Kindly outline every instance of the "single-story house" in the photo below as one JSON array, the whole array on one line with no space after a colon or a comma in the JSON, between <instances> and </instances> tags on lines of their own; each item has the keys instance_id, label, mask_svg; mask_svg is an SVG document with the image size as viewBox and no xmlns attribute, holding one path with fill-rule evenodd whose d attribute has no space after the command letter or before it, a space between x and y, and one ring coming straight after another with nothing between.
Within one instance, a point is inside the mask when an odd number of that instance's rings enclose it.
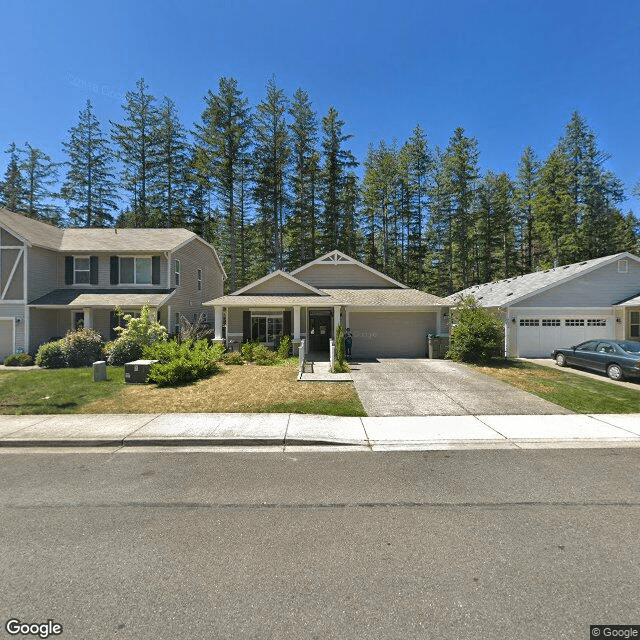
<instances>
[{"instance_id":1,"label":"single-story house","mask_svg":"<svg viewBox=\"0 0 640 640\"><path fill-rule=\"evenodd\" d=\"M628 252L616 254L470 287L445 299L453 306L464 296L473 296L479 305L498 311L504 320L506 355L514 357L549 357L554 348L572 346L586 340L599 338L640 340L640 258Z\"/></svg>"},{"instance_id":2,"label":"single-story house","mask_svg":"<svg viewBox=\"0 0 640 640\"><path fill-rule=\"evenodd\" d=\"M216 340L226 342L228 346L256 340L274 346L283 335L291 335L295 346L305 339L307 352L329 352L329 339L335 337L336 328L341 323L353 333L352 353L354 357L368 358L383 357L425 357L428 333L445 333L448 304L441 298L409 287L339 251L332 251L289 273L277 270L232 293L209 301L204 305L215 309ZM226 327L226 336L222 331L223 323Z\"/></svg>"},{"instance_id":3,"label":"single-story house","mask_svg":"<svg viewBox=\"0 0 640 640\"><path fill-rule=\"evenodd\" d=\"M191 321L210 311L202 303L222 293L225 273L214 247L192 232L184 229L61 228L0 208L0 360L16 351L35 352L39 345L80 326L97 330L107 340L116 336L113 329L119 321L114 311L116 306L128 313L137 314L147 304L171 333L175 332L181 315Z\"/></svg>"}]
</instances>

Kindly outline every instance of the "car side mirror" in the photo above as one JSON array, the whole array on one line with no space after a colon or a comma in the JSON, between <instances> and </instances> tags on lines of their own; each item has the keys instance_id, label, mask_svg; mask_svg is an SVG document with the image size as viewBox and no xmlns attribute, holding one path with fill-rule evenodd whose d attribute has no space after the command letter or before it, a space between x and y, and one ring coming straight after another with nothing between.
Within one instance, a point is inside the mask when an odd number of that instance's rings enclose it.
<instances>
[{"instance_id":1,"label":"car side mirror","mask_svg":"<svg viewBox=\"0 0 640 640\"><path fill-rule=\"evenodd\" d=\"M572 346L571 349L575 351L576 347L577 346Z\"/></svg>"}]
</instances>

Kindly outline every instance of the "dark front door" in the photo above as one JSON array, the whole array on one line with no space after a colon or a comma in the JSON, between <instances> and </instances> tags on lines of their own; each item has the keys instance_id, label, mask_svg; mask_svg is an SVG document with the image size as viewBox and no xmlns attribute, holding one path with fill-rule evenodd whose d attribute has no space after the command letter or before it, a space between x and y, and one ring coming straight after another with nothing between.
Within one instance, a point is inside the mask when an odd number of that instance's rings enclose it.
<instances>
[{"instance_id":1,"label":"dark front door","mask_svg":"<svg viewBox=\"0 0 640 640\"><path fill-rule=\"evenodd\" d=\"M309 319L310 329L310 351L321 352L327 352L329 349L329 340L331 336L331 318L330 314L325 314L321 315L317 314L312 314Z\"/></svg>"}]
</instances>

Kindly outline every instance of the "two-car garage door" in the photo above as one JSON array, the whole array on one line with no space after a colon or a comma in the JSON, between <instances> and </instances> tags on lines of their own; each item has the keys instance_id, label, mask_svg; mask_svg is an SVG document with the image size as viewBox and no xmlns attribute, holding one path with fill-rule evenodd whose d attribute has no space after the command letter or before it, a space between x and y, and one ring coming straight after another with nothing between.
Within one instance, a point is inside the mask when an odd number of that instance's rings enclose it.
<instances>
[{"instance_id":1,"label":"two-car garage door","mask_svg":"<svg viewBox=\"0 0 640 640\"><path fill-rule=\"evenodd\" d=\"M517 352L519 357L548 357L555 348L572 346L589 339L608 338L614 338L614 319L610 317L601 317L592 314L588 316L574 315L570 317L551 316L547 317L517 317Z\"/></svg>"},{"instance_id":2,"label":"two-car garage door","mask_svg":"<svg viewBox=\"0 0 640 640\"><path fill-rule=\"evenodd\" d=\"M352 352L354 357L366 358L391 357L425 357L428 333L435 333L436 327L436 313L412 312L350 312L349 323L353 337Z\"/></svg>"}]
</instances>

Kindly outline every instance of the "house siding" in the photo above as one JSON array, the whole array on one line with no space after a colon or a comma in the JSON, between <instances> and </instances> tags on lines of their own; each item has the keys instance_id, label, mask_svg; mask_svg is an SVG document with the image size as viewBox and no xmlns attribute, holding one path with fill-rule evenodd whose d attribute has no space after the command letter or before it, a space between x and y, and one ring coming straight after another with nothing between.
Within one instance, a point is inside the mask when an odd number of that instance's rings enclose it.
<instances>
[{"instance_id":1,"label":"house siding","mask_svg":"<svg viewBox=\"0 0 640 640\"><path fill-rule=\"evenodd\" d=\"M570 281L556 286L549 290L525 299L513 306L516 307L590 307L609 306L637 294L640 289L640 264L633 260L627 259L628 273L618 273L618 261L605 265L593 271L577 277Z\"/></svg>"},{"instance_id":2,"label":"house siding","mask_svg":"<svg viewBox=\"0 0 640 640\"><path fill-rule=\"evenodd\" d=\"M253 287L244 293L244 295L267 295L271 294L278 295L294 295L298 294L307 295L315 295L310 290L282 276L275 276L268 280Z\"/></svg>"},{"instance_id":3,"label":"house siding","mask_svg":"<svg viewBox=\"0 0 640 640\"><path fill-rule=\"evenodd\" d=\"M300 272L292 274L298 279L318 288L396 288L398 287L385 279L357 265L337 263L339 264L315 264Z\"/></svg>"},{"instance_id":4,"label":"house siding","mask_svg":"<svg viewBox=\"0 0 640 640\"><path fill-rule=\"evenodd\" d=\"M45 343L56 337L61 337L65 333L59 329L59 318L61 311L57 309L30 309L30 351L35 353L41 344Z\"/></svg>"},{"instance_id":5,"label":"house siding","mask_svg":"<svg viewBox=\"0 0 640 640\"><path fill-rule=\"evenodd\" d=\"M3 249L0 253L0 293L4 292L6 286L9 285L3 299L10 301L24 300L24 253L20 254L20 249ZM13 271L17 259L18 263L15 273Z\"/></svg>"},{"instance_id":6,"label":"house siding","mask_svg":"<svg viewBox=\"0 0 640 640\"><path fill-rule=\"evenodd\" d=\"M0 303L0 319L10 319L12 318L19 319L19 322L15 323L15 350L26 350L25 329L26 324L25 319L25 304Z\"/></svg>"},{"instance_id":7,"label":"house siding","mask_svg":"<svg viewBox=\"0 0 640 640\"><path fill-rule=\"evenodd\" d=\"M60 276L64 284L64 260L59 264L59 254L51 250L44 249L39 247L30 247L27 256L28 280L27 284L28 290L27 300L32 301L59 287Z\"/></svg>"}]
</instances>

